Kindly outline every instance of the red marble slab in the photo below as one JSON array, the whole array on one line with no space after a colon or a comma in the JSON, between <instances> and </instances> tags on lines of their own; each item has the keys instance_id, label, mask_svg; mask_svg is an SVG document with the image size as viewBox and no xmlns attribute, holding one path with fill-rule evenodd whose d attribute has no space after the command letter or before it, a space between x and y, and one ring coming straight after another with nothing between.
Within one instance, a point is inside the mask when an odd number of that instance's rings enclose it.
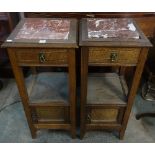
<instances>
[{"instance_id":1,"label":"red marble slab","mask_svg":"<svg viewBox=\"0 0 155 155\"><path fill-rule=\"evenodd\" d=\"M133 23L130 19L120 18L102 19L95 19L91 18L93 19L87 19L88 39L89 38L110 38L127 39L139 39L139 34L135 27Z\"/></svg>"},{"instance_id":2,"label":"red marble slab","mask_svg":"<svg viewBox=\"0 0 155 155\"><path fill-rule=\"evenodd\" d=\"M70 30L70 20L66 19L34 19L29 18L25 20L25 22L15 37L15 39L68 39L68 37Z\"/></svg>"}]
</instances>

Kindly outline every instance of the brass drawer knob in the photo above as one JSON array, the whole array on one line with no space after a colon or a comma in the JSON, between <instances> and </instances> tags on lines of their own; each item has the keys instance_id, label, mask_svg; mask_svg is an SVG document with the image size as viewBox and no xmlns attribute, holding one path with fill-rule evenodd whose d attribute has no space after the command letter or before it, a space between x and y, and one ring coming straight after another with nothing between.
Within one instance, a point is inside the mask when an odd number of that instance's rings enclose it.
<instances>
[{"instance_id":1,"label":"brass drawer knob","mask_svg":"<svg viewBox=\"0 0 155 155\"><path fill-rule=\"evenodd\" d=\"M43 63L46 61L45 54L42 52L40 52L39 55L39 60L42 64Z\"/></svg>"},{"instance_id":2,"label":"brass drawer knob","mask_svg":"<svg viewBox=\"0 0 155 155\"><path fill-rule=\"evenodd\" d=\"M111 61L112 62L113 62L117 61L118 55L116 52L112 52L114 53L111 53L110 57Z\"/></svg>"},{"instance_id":3,"label":"brass drawer knob","mask_svg":"<svg viewBox=\"0 0 155 155\"><path fill-rule=\"evenodd\" d=\"M90 121L91 119L91 117L88 113L87 118L87 120Z\"/></svg>"}]
</instances>

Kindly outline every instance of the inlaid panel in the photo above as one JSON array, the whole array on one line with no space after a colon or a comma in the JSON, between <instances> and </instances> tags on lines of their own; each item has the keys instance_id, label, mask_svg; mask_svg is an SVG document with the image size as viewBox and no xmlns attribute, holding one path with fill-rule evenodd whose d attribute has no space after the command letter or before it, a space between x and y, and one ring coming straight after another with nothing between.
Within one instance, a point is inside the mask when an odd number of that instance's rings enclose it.
<instances>
[{"instance_id":1,"label":"inlaid panel","mask_svg":"<svg viewBox=\"0 0 155 155\"><path fill-rule=\"evenodd\" d=\"M50 64L56 65L63 64L61 65L66 64L68 63L68 58L67 49L16 49L15 51L17 60L19 64L23 64L21 65L28 64L26 65L33 64L41 64L39 65Z\"/></svg>"},{"instance_id":2,"label":"inlaid panel","mask_svg":"<svg viewBox=\"0 0 155 155\"><path fill-rule=\"evenodd\" d=\"M98 64L100 63L112 65L110 64L116 64L125 65L123 64L130 65L136 65L138 61L140 50L140 48L112 48L96 47L90 47L89 50L89 63L92 64Z\"/></svg>"}]
</instances>

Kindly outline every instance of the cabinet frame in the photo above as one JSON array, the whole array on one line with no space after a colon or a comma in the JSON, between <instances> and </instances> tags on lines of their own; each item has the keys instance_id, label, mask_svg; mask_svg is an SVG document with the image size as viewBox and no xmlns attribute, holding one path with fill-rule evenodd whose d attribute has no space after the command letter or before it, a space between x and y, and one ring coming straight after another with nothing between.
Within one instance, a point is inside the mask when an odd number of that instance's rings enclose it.
<instances>
[{"instance_id":1,"label":"cabinet frame","mask_svg":"<svg viewBox=\"0 0 155 155\"><path fill-rule=\"evenodd\" d=\"M127 41L128 40L119 40L119 41L112 38L107 41L105 40L107 39L96 39L94 40L88 39L87 34L86 22L86 18L85 18L81 20L80 25L80 36L81 56L81 103L81 111L80 115L81 117L80 132L80 136L81 140L84 136L87 130L98 129L105 129L114 130L114 129L118 130L120 139L123 139L131 111L133 103L139 84L148 52L149 47L153 46L152 45L134 21L133 22L140 35L140 39L135 41L131 40ZM111 125L110 125L106 123L95 124L91 125L86 123L87 107L87 97L88 71L88 66L110 66L119 67L120 69L120 75L123 76L125 72L125 68L129 66L134 66L135 70L131 85L129 87L127 98L126 106L124 112L122 116L122 120L121 124L111 123ZM110 63L101 62L94 64L96 63L91 63L89 60L89 48L95 48L100 47L105 48L110 47L115 48L125 48L123 47L130 49L138 48L141 50L140 51L137 64L132 64L118 63L120 64Z\"/></svg>"}]
</instances>

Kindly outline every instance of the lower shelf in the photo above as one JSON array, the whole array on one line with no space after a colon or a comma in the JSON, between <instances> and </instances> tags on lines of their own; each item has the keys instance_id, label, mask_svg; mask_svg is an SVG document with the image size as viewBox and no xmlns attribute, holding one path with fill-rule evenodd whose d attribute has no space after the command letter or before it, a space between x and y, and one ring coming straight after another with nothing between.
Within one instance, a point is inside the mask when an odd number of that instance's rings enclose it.
<instances>
[{"instance_id":1,"label":"lower shelf","mask_svg":"<svg viewBox=\"0 0 155 155\"><path fill-rule=\"evenodd\" d=\"M35 76L32 81L31 88L29 95L30 103L32 105L42 105L51 104L52 106L52 102L54 104L61 103L68 104L69 98L69 91L68 84L69 86L68 77L68 73L56 72L48 72L44 73L41 73Z\"/></svg>"},{"instance_id":2,"label":"lower shelf","mask_svg":"<svg viewBox=\"0 0 155 155\"><path fill-rule=\"evenodd\" d=\"M124 82L125 81L121 82L121 78L115 73L91 73L93 74L89 74L88 79L88 89L87 100L87 104L103 104L112 105L110 104L126 105L127 97L126 99L126 94L124 90L124 89L128 89L126 88L126 84L124 84Z\"/></svg>"}]
</instances>

